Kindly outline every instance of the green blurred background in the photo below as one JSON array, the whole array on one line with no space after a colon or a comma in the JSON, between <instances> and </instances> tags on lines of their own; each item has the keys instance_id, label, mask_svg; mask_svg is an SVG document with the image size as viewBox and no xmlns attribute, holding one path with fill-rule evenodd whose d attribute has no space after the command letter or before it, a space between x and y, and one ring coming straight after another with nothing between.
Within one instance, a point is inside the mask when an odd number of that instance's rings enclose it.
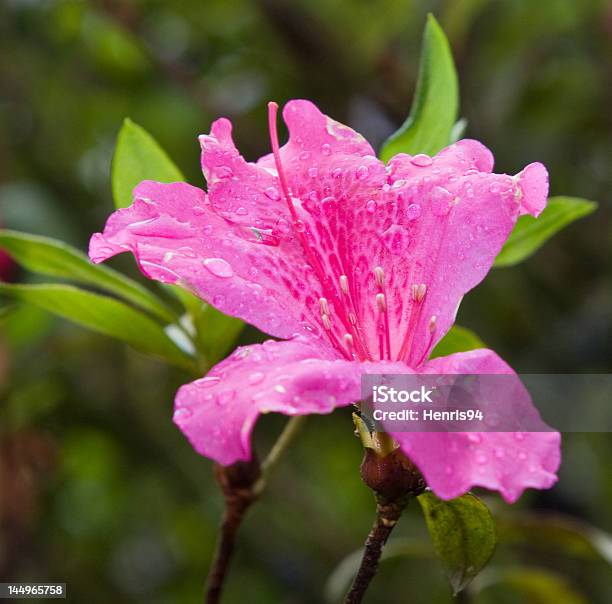
<instances>
[{"instance_id":1,"label":"green blurred background","mask_svg":"<svg viewBox=\"0 0 612 604\"><path fill-rule=\"evenodd\" d=\"M5 0L0 5L0 221L11 228L58 237L83 249L112 209L109 170L116 134L125 115L140 123L160 141L193 184L202 185L197 138L219 114L233 118L238 146L249 159L269 152L265 113L266 101L303 97L315 100L325 112L354 126L377 146L406 116L416 79L421 34L427 12L433 10L450 38L461 80L461 114L469 120L467 135L481 140L495 152L497 172L515 173L531 161L543 161L551 173L551 194L577 195L601 202L596 214L571 226L520 267L496 270L463 304L458 317L521 372L610 372L612 361L612 3L602 0L467 0L428 2L401 0L259 0L101 1ZM196 455L170 421L174 391L190 376L32 308L20 307L2 320L0 340L0 579L67 581L70 602L188 603L200 601L222 504L207 461ZM324 603L327 579L344 557L361 546L373 513L372 497L357 475L361 454L347 411L328 417L313 417L275 474L262 501L247 518L228 586L226 603ZM465 602L604 603L612 602L612 541L588 525L612 532L612 440L609 434L572 434L565 437L560 482L548 492L529 492L512 508L493 495L487 499L499 522L500 544L491 564ZM441 568L432 556L423 522L415 504L396 529L402 555L385 562L366 600L371 603L445 603L453 601ZM256 438L263 451L282 427L283 419L268 416L258 425ZM135 276L133 261L122 257L112 264ZM255 341L262 336L246 329L241 341ZM12 278L28 280L13 267Z\"/></svg>"}]
</instances>

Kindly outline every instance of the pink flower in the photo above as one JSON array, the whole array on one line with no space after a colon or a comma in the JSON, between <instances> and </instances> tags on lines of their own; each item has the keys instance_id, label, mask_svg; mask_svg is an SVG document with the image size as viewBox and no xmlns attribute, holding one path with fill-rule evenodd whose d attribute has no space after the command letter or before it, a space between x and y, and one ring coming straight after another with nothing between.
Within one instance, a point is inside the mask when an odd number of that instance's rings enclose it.
<instances>
[{"instance_id":1,"label":"pink flower","mask_svg":"<svg viewBox=\"0 0 612 604\"><path fill-rule=\"evenodd\" d=\"M112 214L103 233L92 236L89 256L97 263L123 251L132 251L146 276L186 287L228 315L237 316L281 340L240 348L201 379L182 387L177 394L174 419L198 452L225 465L251 457L250 434L260 413L278 412L290 415L326 413L359 400L362 373L436 372L441 373L508 373L513 371L492 351L482 349L427 361L432 349L452 325L462 297L484 278L521 212L538 215L545 206L548 188L546 168L532 163L516 176L493 174L493 155L478 141L462 140L434 156L397 154L385 167L362 136L322 114L310 101L297 100L287 103L283 113L290 140L279 150L276 129L276 104L270 104L270 126L274 153L248 164L235 148L228 119L214 121L210 134L201 136L203 170L209 193L185 183L164 184L146 181L135 188L133 205ZM560 459L560 435L555 432L535 432L516 435L512 433L398 433L392 435L422 472L431 488L443 499L459 496L475 484L500 491L506 500L515 501L526 487L547 488L554 484Z\"/></svg>"}]
</instances>

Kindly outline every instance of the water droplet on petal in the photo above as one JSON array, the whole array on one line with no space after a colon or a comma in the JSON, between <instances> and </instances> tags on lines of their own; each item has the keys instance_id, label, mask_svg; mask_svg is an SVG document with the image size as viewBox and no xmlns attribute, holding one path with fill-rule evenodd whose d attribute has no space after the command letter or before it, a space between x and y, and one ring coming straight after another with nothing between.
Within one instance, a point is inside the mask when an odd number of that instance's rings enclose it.
<instances>
[{"instance_id":1,"label":"water droplet on petal","mask_svg":"<svg viewBox=\"0 0 612 604\"><path fill-rule=\"evenodd\" d=\"M208 258L203 260L204 266L214 275L218 277L224 278L228 278L233 276L233 270L231 266L228 262L223 259L219 258Z\"/></svg>"},{"instance_id":2,"label":"water droplet on petal","mask_svg":"<svg viewBox=\"0 0 612 604\"><path fill-rule=\"evenodd\" d=\"M173 417L173 421L178 422L184 421L188 419L193 415L193 411L187 407L183 407L175 410Z\"/></svg>"},{"instance_id":3,"label":"water droplet on petal","mask_svg":"<svg viewBox=\"0 0 612 604\"><path fill-rule=\"evenodd\" d=\"M321 201L322 208L323 206L323 211L328 215L333 213L335 209L336 205L336 201L334 197L330 196L325 198Z\"/></svg>"},{"instance_id":4,"label":"water droplet on petal","mask_svg":"<svg viewBox=\"0 0 612 604\"><path fill-rule=\"evenodd\" d=\"M522 432L515 432L514 434L514 438L518 441L523 441L525 437L524 433Z\"/></svg>"},{"instance_id":5,"label":"water droplet on petal","mask_svg":"<svg viewBox=\"0 0 612 604\"><path fill-rule=\"evenodd\" d=\"M472 433L468 433L467 437L468 441L472 442L473 443L479 443L483 440L480 434L470 432Z\"/></svg>"},{"instance_id":6,"label":"water droplet on petal","mask_svg":"<svg viewBox=\"0 0 612 604\"><path fill-rule=\"evenodd\" d=\"M503 448L499 448L499 447L494 450L494 454L497 459L503 459L505 455Z\"/></svg>"},{"instance_id":7,"label":"water droplet on petal","mask_svg":"<svg viewBox=\"0 0 612 604\"><path fill-rule=\"evenodd\" d=\"M340 179L342 175L342 171L343 172L341 168L337 168L332 171L332 177L336 179Z\"/></svg>"},{"instance_id":8,"label":"water droplet on petal","mask_svg":"<svg viewBox=\"0 0 612 604\"><path fill-rule=\"evenodd\" d=\"M432 164L433 160L429 155L425 154L417 154L410 160L413 165L420 167L426 167Z\"/></svg>"},{"instance_id":9,"label":"water droplet on petal","mask_svg":"<svg viewBox=\"0 0 612 604\"><path fill-rule=\"evenodd\" d=\"M303 161L305 161L310 158L310 153L306 151L304 151L299 155L299 159Z\"/></svg>"},{"instance_id":10,"label":"water droplet on petal","mask_svg":"<svg viewBox=\"0 0 612 604\"><path fill-rule=\"evenodd\" d=\"M421 209L420 205L416 204L411 204L407 207L406 211L406 215L409 220L413 220L417 219L420 215L421 213Z\"/></svg>"},{"instance_id":11,"label":"water droplet on petal","mask_svg":"<svg viewBox=\"0 0 612 604\"><path fill-rule=\"evenodd\" d=\"M308 169L308 176L311 178L316 178L318 175L318 171L316 167L312 167Z\"/></svg>"},{"instance_id":12,"label":"water droplet on petal","mask_svg":"<svg viewBox=\"0 0 612 604\"><path fill-rule=\"evenodd\" d=\"M369 200L366 204L366 211L370 214L376 213L375 212L377 208L377 205L375 200Z\"/></svg>"},{"instance_id":13,"label":"water droplet on petal","mask_svg":"<svg viewBox=\"0 0 612 604\"><path fill-rule=\"evenodd\" d=\"M523 451L522 451L518 453L518 459L519 459L523 461L527 459L527 454Z\"/></svg>"},{"instance_id":14,"label":"water droplet on petal","mask_svg":"<svg viewBox=\"0 0 612 604\"><path fill-rule=\"evenodd\" d=\"M216 402L218 406L224 406L228 403L234 398L236 394L234 390L228 390L220 393L217 398Z\"/></svg>"},{"instance_id":15,"label":"water droplet on petal","mask_svg":"<svg viewBox=\"0 0 612 604\"><path fill-rule=\"evenodd\" d=\"M272 186L265 189L265 195L270 199L274 201L276 201L280 199L280 194L277 188L273 186Z\"/></svg>"},{"instance_id":16,"label":"water droplet on petal","mask_svg":"<svg viewBox=\"0 0 612 604\"><path fill-rule=\"evenodd\" d=\"M200 379L195 382L197 386L202 387L210 387L215 385L221 381L221 378L217 376L209 376Z\"/></svg>"},{"instance_id":17,"label":"water droplet on petal","mask_svg":"<svg viewBox=\"0 0 612 604\"><path fill-rule=\"evenodd\" d=\"M199 216L205 214L207 210L203 207L199 206L193 206L192 209L193 214L197 216Z\"/></svg>"},{"instance_id":18,"label":"water droplet on petal","mask_svg":"<svg viewBox=\"0 0 612 604\"><path fill-rule=\"evenodd\" d=\"M296 220L294 223L294 228L295 228L297 232L304 232L306 227L305 226L304 222L301 220Z\"/></svg>"},{"instance_id":19,"label":"water droplet on petal","mask_svg":"<svg viewBox=\"0 0 612 604\"><path fill-rule=\"evenodd\" d=\"M366 178L368 174L368 170L367 166L363 165L362 165L357 168L355 175L356 180L362 180Z\"/></svg>"},{"instance_id":20,"label":"water droplet on petal","mask_svg":"<svg viewBox=\"0 0 612 604\"><path fill-rule=\"evenodd\" d=\"M478 452L476 455L476 461L477 463L482 465L487 463L487 456L482 452Z\"/></svg>"},{"instance_id":21,"label":"water droplet on petal","mask_svg":"<svg viewBox=\"0 0 612 604\"><path fill-rule=\"evenodd\" d=\"M283 218L281 218L277 221L276 225L276 229L281 233L288 233L291 229L290 222Z\"/></svg>"},{"instance_id":22,"label":"water droplet on petal","mask_svg":"<svg viewBox=\"0 0 612 604\"><path fill-rule=\"evenodd\" d=\"M247 209L243 207L239 207L236 211L236 214L239 215L243 216L248 214L248 210Z\"/></svg>"},{"instance_id":23,"label":"water droplet on petal","mask_svg":"<svg viewBox=\"0 0 612 604\"><path fill-rule=\"evenodd\" d=\"M264 379L266 375L262 372L254 372L249 375L248 380L249 384L254 385L261 383Z\"/></svg>"},{"instance_id":24,"label":"water droplet on petal","mask_svg":"<svg viewBox=\"0 0 612 604\"><path fill-rule=\"evenodd\" d=\"M433 213L438 216L443 216L447 215L450 209L453 196L448 190L439 186L433 188L431 195L431 205Z\"/></svg>"},{"instance_id":25,"label":"water droplet on petal","mask_svg":"<svg viewBox=\"0 0 612 604\"><path fill-rule=\"evenodd\" d=\"M489 186L489 190L492 194L496 194L500 192L501 191L501 187L500 183L496 182L494 182Z\"/></svg>"},{"instance_id":26,"label":"water droplet on petal","mask_svg":"<svg viewBox=\"0 0 612 604\"><path fill-rule=\"evenodd\" d=\"M326 143L321 146L321 153L324 155L330 155L331 153L331 146L328 144Z\"/></svg>"}]
</instances>

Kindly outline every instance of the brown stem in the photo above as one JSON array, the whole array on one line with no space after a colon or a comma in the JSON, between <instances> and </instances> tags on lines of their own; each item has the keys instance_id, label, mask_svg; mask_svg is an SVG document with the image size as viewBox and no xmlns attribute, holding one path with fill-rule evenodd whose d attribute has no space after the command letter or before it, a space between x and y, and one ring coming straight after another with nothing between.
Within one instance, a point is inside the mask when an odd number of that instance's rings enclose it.
<instances>
[{"instance_id":1,"label":"brown stem","mask_svg":"<svg viewBox=\"0 0 612 604\"><path fill-rule=\"evenodd\" d=\"M394 501L386 501L381 497L377 495L377 506L375 522L367 538L363 555L360 566L343 604L360 604L364 598L367 588L377 572L383 548L408 501L408 496L401 497Z\"/></svg>"},{"instance_id":2,"label":"brown stem","mask_svg":"<svg viewBox=\"0 0 612 604\"><path fill-rule=\"evenodd\" d=\"M206 604L219 604L225 579L227 574L236 542L236 537L245 514L253 502L258 498L253 488L260 476L260 468L259 461L255 458L249 462L239 462L227 467L215 465L215 476L220 485L224 495L225 503L225 510L220 527L217 545L207 580L206 599Z\"/></svg>"}]
</instances>

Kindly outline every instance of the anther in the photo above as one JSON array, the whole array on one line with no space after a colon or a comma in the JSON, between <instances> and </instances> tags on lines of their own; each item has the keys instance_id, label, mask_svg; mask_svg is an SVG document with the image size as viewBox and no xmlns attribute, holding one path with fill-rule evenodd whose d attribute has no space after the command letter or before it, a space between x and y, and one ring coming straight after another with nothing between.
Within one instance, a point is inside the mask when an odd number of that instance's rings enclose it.
<instances>
[{"instance_id":1,"label":"anther","mask_svg":"<svg viewBox=\"0 0 612 604\"><path fill-rule=\"evenodd\" d=\"M343 339L346 345L349 350L353 348L354 347L354 343L353 336L350 334L346 333L345 335L344 333Z\"/></svg>"},{"instance_id":2,"label":"anther","mask_svg":"<svg viewBox=\"0 0 612 604\"><path fill-rule=\"evenodd\" d=\"M378 266L379 267L375 267L374 272L376 280L377 285L382 288L384 283L384 271L382 267Z\"/></svg>"},{"instance_id":3,"label":"anther","mask_svg":"<svg viewBox=\"0 0 612 604\"><path fill-rule=\"evenodd\" d=\"M331 330L331 324L329 316L326 314L322 314L322 321L324 326L327 330Z\"/></svg>"},{"instance_id":4,"label":"anther","mask_svg":"<svg viewBox=\"0 0 612 604\"><path fill-rule=\"evenodd\" d=\"M417 302L421 302L424 298L428 287L424 284L413 284L411 288L411 292L413 301Z\"/></svg>"},{"instance_id":5,"label":"anther","mask_svg":"<svg viewBox=\"0 0 612 604\"><path fill-rule=\"evenodd\" d=\"M343 293L347 295L349 294L348 278L346 275L342 275L339 277L340 287Z\"/></svg>"},{"instance_id":6,"label":"anther","mask_svg":"<svg viewBox=\"0 0 612 604\"><path fill-rule=\"evenodd\" d=\"M357 324L357 317L354 312L349 312L348 315L349 322L354 326L358 325Z\"/></svg>"},{"instance_id":7,"label":"anther","mask_svg":"<svg viewBox=\"0 0 612 604\"><path fill-rule=\"evenodd\" d=\"M327 299L323 297L322 296L319 300L322 315L330 315Z\"/></svg>"},{"instance_id":8,"label":"anther","mask_svg":"<svg viewBox=\"0 0 612 604\"><path fill-rule=\"evenodd\" d=\"M433 333L435 331L436 327L437 319L436 315L432 315L430 319L428 327L430 332L431 333Z\"/></svg>"},{"instance_id":9,"label":"anther","mask_svg":"<svg viewBox=\"0 0 612 604\"><path fill-rule=\"evenodd\" d=\"M381 312L385 312L386 308L385 294L380 293L376 295L376 302L378 307Z\"/></svg>"}]
</instances>

